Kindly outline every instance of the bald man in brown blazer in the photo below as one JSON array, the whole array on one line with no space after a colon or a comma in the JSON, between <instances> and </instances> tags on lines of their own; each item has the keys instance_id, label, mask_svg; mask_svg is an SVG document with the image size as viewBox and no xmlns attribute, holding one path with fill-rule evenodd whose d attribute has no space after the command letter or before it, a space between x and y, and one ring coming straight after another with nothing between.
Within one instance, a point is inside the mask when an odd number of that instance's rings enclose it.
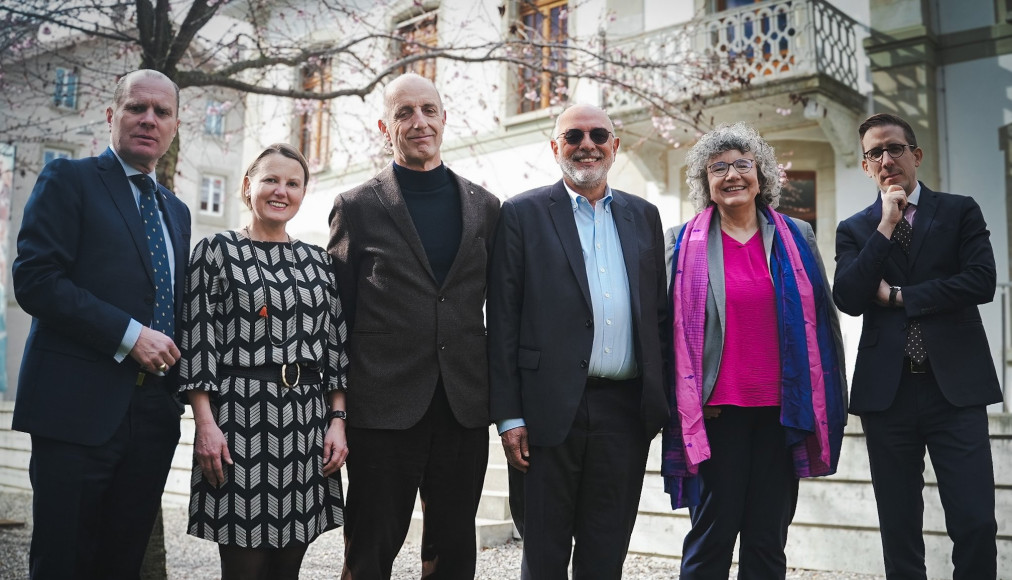
<instances>
[{"instance_id":1,"label":"bald man in brown blazer","mask_svg":"<svg viewBox=\"0 0 1012 580\"><path fill-rule=\"evenodd\" d=\"M476 563L474 521L483 485L488 453L489 399L484 313L487 261L500 203L494 195L445 168L439 152L446 115L438 92L430 81L412 73L393 80L384 93L384 115L378 124L392 150L395 161L368 182L337 197L330 217L331 231L329 251L334 258L340 295L349 321L348 464L349 485L345 518L346 552L344 578L368 580L390 577L392 563L407 533L417 491L424 504L423 576L435 574L440 578L473 578Z\"/></svg>"}]
</instances>

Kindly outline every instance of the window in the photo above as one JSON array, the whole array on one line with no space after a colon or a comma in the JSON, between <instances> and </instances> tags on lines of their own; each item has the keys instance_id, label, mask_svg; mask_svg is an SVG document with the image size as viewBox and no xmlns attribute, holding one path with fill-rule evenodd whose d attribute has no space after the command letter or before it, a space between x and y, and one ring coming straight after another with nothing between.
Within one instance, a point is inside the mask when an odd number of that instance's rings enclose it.
<instances>
[{"instance_id":1,"label":"window","mask_svg":"<svg viewBox=\"0 0 1012 580\"><path fill-rule=\"evenodd\" d=\"M791 171L786 171L787 180L782 189L780 202L777 210L784 214L808 222L815 230L817 221L816 194L816 173L812 171Z\"/></svg>"},{"instance_id":2,"label":"window","mask_svg":"<svg viewBox=\"0 0 1012 580\"><path fill-rule=\"evenodd\" d=\"M201 181L200 198L200 212L205 214L216 215L222 215L225 185L225 178L216 176L203 176Z\"/></svg>"},{"instance_id":3,"label":"window","mask_svg":"<svg viewBox=\"0 0 1012 580\"><path fill-rule=\"evenodd\" d=\"M721 39L721 29L711 28L711 46L720 47L720 51L725 51L732 62L738 60L750 68L749 77L769 75L790 70L794 62L793 52L796 46L794 21L797 17L793 13L794 8L790 1L762 8L750 9L746 8L756 4L762 0L715 0L713 6L716 12L732 11L721 21L726 23Z\"/></svg>"},{"instance_id":4,"label":"window","mask_svg":"<svg viewBox=\"0 0 1012 580\"><path fill-rule=\"evenodd\" d=\"M532 44L530 52L525 54L535 66L521 66L518 71L517 88L517 113L524 113L546 108L564 100L568 92L568 82L564 74L566 67L565 47L568 36L568 4L566 0L522 0L519 13L522 27L517 33Z\"/></svg>"},{"instance_id":5,"label":"window","mask_svg":"<svg viewBox=\"0 0 1012 580\"><path fill-rule=\"evenodd\" d=\"M229 107L229 103L225 103L213 100L208 100L205 114L204 131L205 135L218 136L224 135L224 116Z\"/></svg>"},{"instance_id":6,"label":"window","mask_svg":"<svg viewBox=\"0 0 1012 580\"><path fill-rule=\"evenodd\" d=\"M322 167L328 159L330 117L329 116L329 102L312 99L306 99L296 102L296 110L299 117L299 148L313 167ZM329 59L321 59L316 62L305 65L302 70L302 91L322 93L331 91L331 68Z\"/></svg>"},{"instance_id":7,"label":"window","mask_svg":"<svg viewBox=\"0 0 1012 580\"><path fill-rule=\"evenodd\" d=\"M433 10L398 23L396 30L396 35L400 40L398 59L403 59L426 51L427 47L434 47L438 44L437 27L437 11ZM436 74L436 59L426 59L413 62L400 68L400 73L413 72L435 82Z\"/></svg>"},{"instance_id":8,"label":"window","mask_svg":"<svg viewBox=\"0 0 1012 580\"><path fill-rule=\"evenodd\" d=\"M72 159L73 156L72 152L64 149L52 148L43 148L43 166L56 159Z\"/></svg>"},{"instance_id":9,"label":"window","mask_svg":"<svg viewBox=\"0 0 1012 580\"><path fill-rule=\"evenodd\" d=\"M55 72L55 84L53 96L53 102L55 106L60 107L74 109L77 103L78 77L76 72L67 69L57 68Z\"/></svg>"},{"instance_id":10,"label":"window","mask_svg":"<svg viewBox=\"0 0 1012 580\"><path fill-rule=\"evenodd\" d=\"M1012 23L1012 0L996 0L996 21L998 24L1005 23Z\"/></svg>"},{"instance_id":11,"label":"window","mask_svg":"<svg viewBox=\"0 0 1012 580\"><path fill-rule=\"evenodd\" d=\"M763 0L717 0L715 5L716 11L722 11L730 9L750 5L761 1Z\"/></svg>"}]
</instances>

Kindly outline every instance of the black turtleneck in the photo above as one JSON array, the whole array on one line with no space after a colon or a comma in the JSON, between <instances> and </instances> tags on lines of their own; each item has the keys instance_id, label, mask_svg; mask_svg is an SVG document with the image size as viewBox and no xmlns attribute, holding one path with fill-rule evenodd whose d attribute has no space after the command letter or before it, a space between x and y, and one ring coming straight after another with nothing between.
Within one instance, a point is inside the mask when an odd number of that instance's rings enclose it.
<instances>
[{"instance_id":1,"label":"black turtleneck","mask_svg":"<svg viewBox=\"0 0 1012 580\"><path fill-rule=\"evenodd\" d=\"M417 171L406 168L394 163L393 168L408 210L421 241L437 283L442 284L454 260L459 248L462 231L462 223L460 197L457 186L444 164L429 171Z\"/></svg>"}]
</instances>

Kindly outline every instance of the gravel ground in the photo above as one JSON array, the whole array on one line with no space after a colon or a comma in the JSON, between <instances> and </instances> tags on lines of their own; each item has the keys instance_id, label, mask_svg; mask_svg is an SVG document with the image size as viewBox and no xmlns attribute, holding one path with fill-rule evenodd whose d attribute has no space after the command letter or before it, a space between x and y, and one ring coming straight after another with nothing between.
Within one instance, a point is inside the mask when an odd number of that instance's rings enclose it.
<instances>
[{"instance_id":1,"label":"gravel ground","mask_svg":"<svg viewBox=\"0 0 1012 580\"><path fill-rule=\"evenodd\" d=\"M185 508L172 506L164 509L169 580L219 580L220 574L216 544L185 535L186 513ZM0 528L0 580L22 580L27 578L27 567L31 528L31 495L23 493L0 492L0 519L24 521L26 525ZM322 536L310 546L303 564L301 576L303 580L329 579L338 577L343 559L343 536L338 530ZM511 543L503 546L482 550L478 556L477 579L486 580L518 579L521 556L521 544ZM626 559L624 578L631 580L645 580L674 579L678 577L678 559L632 555ZM418 578L420 567L418 561L419 545L406 543L394 564L393 580L413 580ZM788 570L787 580L885 580L882 576L834 572L820 572L805 570ZM736 570L732 568L731 578L736 578Z\"/></svg>"}]
</instances>

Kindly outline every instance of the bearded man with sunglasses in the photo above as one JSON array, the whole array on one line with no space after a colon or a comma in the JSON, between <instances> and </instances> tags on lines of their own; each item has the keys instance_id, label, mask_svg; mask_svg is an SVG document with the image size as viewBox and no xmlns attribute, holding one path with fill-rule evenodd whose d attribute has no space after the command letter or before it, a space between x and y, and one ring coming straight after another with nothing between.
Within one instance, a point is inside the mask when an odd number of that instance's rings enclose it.
<instances>
[{"instance_id":1,"label":"bearded man with sunglasses","mask_svg":"<svg viewBox=\"0 0 1012 580\"><path fill-rule=\"evenodd\" d=\"M834 299L840 310L854 316L863 315L863 327L853 379L849 412L862 418L878 510L887 579L925 580L922 492L925 448L930 454L945 515L947 533L953 542L953 580L995 580L997 571L994 479L986 406L1003 400L978 307L994 299L996 270L987 227L977 202L968 197L933 191L916 180L916 171L924 155L909 124L900 117L880 113L867 119L859 128L864 157L862 168L878 184L879 196L872 205L839 224Z\"/></svg>"},{"instance_id":2,"label":"bearded man with sunglasses","mask_svg":"<svg viewBox=\"0 0 1012 580\"><path fill-rule=\"evenodd\" d=\"M496 420L510 468L511 507L524 539L522 578L566 578L571 554L573 578L620 578L637 510L650 441L667 420L662 341L667 323L665 270L661 222L656 207L641 198L609 187L606 179L620 144L607 113L591 105L575 105L559 115L550 144L564 175L559 182L514 196L502 205L489 271L488 314L492 420Z\"/></svg>"}]
</instances>

